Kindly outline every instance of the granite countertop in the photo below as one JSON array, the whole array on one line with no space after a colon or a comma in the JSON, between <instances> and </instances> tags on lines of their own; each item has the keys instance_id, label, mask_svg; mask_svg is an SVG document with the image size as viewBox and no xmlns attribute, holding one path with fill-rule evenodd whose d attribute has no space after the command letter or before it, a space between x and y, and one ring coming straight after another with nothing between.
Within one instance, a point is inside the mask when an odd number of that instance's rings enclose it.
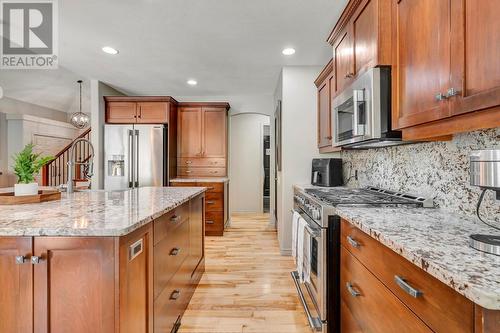
<instances>
[{"instance_id":1,"label":"granite countertop","mask_svg":"<svg viewBox=\"0 0 500 333\"><path fill-rule=\"evenodd\" d=\"M227 177L214 177L212 178L179 178L171 179L170 182L225 182L223 183L229 182L229 178Z\"/></svg>"},{"instance_id":2,"label":"granite countertop","mask_svg":"<svg viewBox=\"0 0 500 333\"><path fill-rule=\"evenodd\" d=\"M442 209L430 208L378 207L365 207L339 206L335 208L337 214L375 239L393 250L475 303L487 309L500 310L500 256L484 253L469 247L469 234L500 234L499 232L481 223L477 218L451 213Z\"/></svg>"},{"instance_id":3,"label":"granite countertop","mask_svg":"<svg viewBox=\"0 0 500 333\"><path fill-rule=\"evenodd\" d=\"M142 188L119 191L91 191L77 192L70 194L62 193L62 200L32 204L0 206L0 236L120 236L128 234L167 212L173 209L206 190L204 187L142 187Z\"/></svg>"}]
</instances>

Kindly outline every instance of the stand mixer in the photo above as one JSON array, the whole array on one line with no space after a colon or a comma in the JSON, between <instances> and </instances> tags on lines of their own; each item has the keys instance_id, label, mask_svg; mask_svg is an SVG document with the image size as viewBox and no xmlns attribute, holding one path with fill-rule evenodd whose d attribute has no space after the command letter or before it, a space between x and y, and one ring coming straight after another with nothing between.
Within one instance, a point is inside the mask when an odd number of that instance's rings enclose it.
<instances>
[{"instance_id":1,"label":"stand mixer","mask_svg":"<svg viewBox=\"0 0 500 333\"><path fill-rule=\"evenodd\" d=\"M476 214L480 221L497 231L496 235L475 234L471 234L469 243L471 247L483 252L494 254L500 256L500 225L496 226L489 222L487 222L480 216L480 207L486 191L491 190L496 192L496 199L500 201L500 149L489 149L473 151L470 156L470 185L477 186L482 189L476 208Z\"/></svg>"}]
</instances>

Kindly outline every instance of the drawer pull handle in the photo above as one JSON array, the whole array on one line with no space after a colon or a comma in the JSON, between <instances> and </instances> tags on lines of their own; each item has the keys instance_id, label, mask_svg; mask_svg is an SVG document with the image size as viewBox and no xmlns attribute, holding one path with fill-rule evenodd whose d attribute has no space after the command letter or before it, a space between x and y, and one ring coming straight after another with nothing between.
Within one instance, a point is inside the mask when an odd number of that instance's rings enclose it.
<instances>
[{"instance_id":1,"label":"drawer pull handle","mask_svg":"<svg viewBox=\"0 0 500 333\"><path fill-rule=\"evenodd\" d=\"M170 251L169 255L173 256L177 256L180 253L181 249L179 248L174 248Z\"/></svg>"},{"instance_id":2,"label":"drawer pull handle","mask_svg":"<svg viewBox=\"0 0 500 333\"><path fill-rule=\"evenodd\" d=\"M172 300L177 300L180 296L181 291L178 289L176 289L171 293L170 298Z\"/></svg>"},{"instance_id":3,"label":"drawer pull handle","mask_svg":"<svg viewBox=\"0 0 500 333\"><path fill-rule=\"evenodd\" d=\"M208 187L208 190L214 190L216 188L212 187Z\"/></svg>"},{"instance_id":4,"label":"drawer pull handle","mask_svg":"<svg viewBox=\"0 0 500 333\"><path fill-rule=\"evenodd\" d=\"M214 221L210 220L206 220L206 224L214 224Z\"/></svg>"},{"instance_id":5,"label":"drawer pull handle","mask_svg":"<svg viewBox=\"0 0 500 333\"><path fill-rule=\"evenodd\" d=\"M25 256L16 256L15 259L16 264L20 265L21 264L27 263L30 260Z\"/></svg>"},{"instance_id":6,"label":"drawer pull handle","mask_svg":"<svg viewBox=\"0 0 500 333\"><path fill-rule=\"evenodd\" d=\"M192 173L192 171L190 170L186 170L186 173Z\"/></svg>"},{"instance_id":7,"label":"drawer pull handle","mask_svg":"<svg viewBox=\"0 0 500 333\"><path fill-rule=\"evenodd\" d=\"M361 296L361 293L359 291L355 290L351 283L349 282L347 282L346 285L346 287L350 294L355 297Z\"/></svg>"},{"instance_id":8,"label":"drawer pull handle","mask_svg":"<svg viewBox=\"0 0 500 333\"><path fill-rule=\"evenodd\" d=\"M32 256L31 259L31 263L35 265L36 264L40 264L42 260L42 258L38 256Z\"/></svg>"},{"instance_id":9,"label":"drawer pull handle","mask_svg":"<svg viewBox=\"0 0 500 333\"><path fill-rule=\"evenodd\" d=\"M187 164L192 164L192 161L188 160L184 162Z\"/></svg>"},{"instance_id":10,"label":"drawer pull handle","mask_svg":"<svg viewBox=\"0 0 500 333\"><path fill-rule=\"evenodd\" d=\"M218 172L216 171L211 171L211 174L216 174Z\"/></svg>"},{"instance_id":11,"label":"drawer pull handle","mask_svg":"<svg viewBox=\"0 0 500 333\"><path fill-rule=\"evenodd\" d=\"M170 220L172 222L178 222L181 218L181 216L179 216L175 215L171 217Z\"/></svg>"},{"instance_id":12,"label":"drawer pull handle","mask_svg":"<svg viewBox=\"0 0 500 333\"><path fill-rule=\"evenodd\" d=\"M347 239L350 244L355 248L359 248L360 246L360 245L355 239L350 236L347 236Z\"/></svg>"},{"instance_id":13,"label":"drawer pull handle","mask_svg":"<svg viewBox=\"0 0 500 333\"><path fill-rule=\"evenodd\" d=\"M417 298L423 295L423 292L417 289L416 289L409 284L408 284L404 278L397 275L396 276L395 274L394 279L396 283L400 288L411 296L415 298Z\"/></svg>"},{"instance_id":14,"label":"drawer pull handle","mask_svg":"<svg viewBox=\"0 0 500 333\"><path fill-rule=\"evenodd\" d=\"M208 206L209 205L211 205L215 204L215 201L207 201Z\"/></svg>"}]
</instances>

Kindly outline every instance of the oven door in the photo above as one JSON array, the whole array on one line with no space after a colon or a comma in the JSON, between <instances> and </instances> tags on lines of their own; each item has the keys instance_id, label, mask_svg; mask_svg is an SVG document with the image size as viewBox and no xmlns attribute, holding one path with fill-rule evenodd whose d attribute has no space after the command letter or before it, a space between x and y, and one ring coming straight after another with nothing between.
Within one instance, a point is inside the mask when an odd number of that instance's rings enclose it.
<instances>
[{"instance_id":1,"label":"oven door","mask_svg":"<svg viewBox=\"0 0 500 333\"><path fill-rule=\"evenodd\" d=\"M305 236L311 241L303 243L309 243L310 246L309 257L304 256L304 265L310 265L310 282L301 283L297 270L291 273L301 301L307 315L310 326L316 331L327 333L326 313L327 309L326 288L326 263L327 229L321 227L317 224L304 212L300 209L295 208L307 223L305 230Z\"/></svg>"}]
</instances>

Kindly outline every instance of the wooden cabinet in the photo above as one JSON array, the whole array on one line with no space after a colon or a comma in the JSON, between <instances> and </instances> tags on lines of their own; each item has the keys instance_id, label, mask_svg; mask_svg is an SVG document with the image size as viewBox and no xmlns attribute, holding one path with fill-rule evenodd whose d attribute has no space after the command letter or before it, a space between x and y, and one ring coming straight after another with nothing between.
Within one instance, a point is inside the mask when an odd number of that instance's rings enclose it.
<instances>
[{"instance_id":1,"label":"wooden cabinet","mask_svg":"<svg viewBox=\"0 0 500 333\"><path fill-rule=\"evenodd\" d=\"M393 54L394 58L393 71L393 127L403 129L403 138L409 140L432 138L449 135L460 132L500 126L500 62L498 56L500 49L500 24L493 13L497 12L500 8L498 1L490 0L481 1L421 0L415 1L404 0L393 2Z\"/></svg>"},{"instance_id":2,"label":"wooden cabinet","mask_svg":"<svg viewBox=\"0 0 500 333\"><path fill-rule=\"evenodd\" d=\"M377 278L388 292L395 296L434 332L473 332L474 320L474 304L458 293L419 268L346 221L342 219L341 228L341 241L342 247L359 261L372 274ZM409 294L407 286L419 292L417 296Z\"/></svg>"},{"instance_id":3,"label":"wooden cabinet","mask_svg":"<svg viewBox=\"0 0 500 333\"><path fill-rule=\"evenodd\" d=\"M317 145L321 152L327 152L334 151L332 144L331 112L332 92L335 88L335 85L333 71L333 58L323 69L315 81L315 84L318 90L317 95Z\"/></svg>"},{"instance_id":4,"label":"wooden cabinet","mask_svg":"<svg viewBox=\"0 0 500 333\"><path fill-rule=\"evenodd\" d=\"M32 254L32 237L4 237L0 239L0 332L33 333L33 275L32 266L30 261Z\"/></svg>"},{"instance_id":5,"label":"wooden cabinet","mask_svg":"<svg viewBox=\"0 0 500 333\"><path fill-rule=\"evenodd\" d=\"M179 182L175 181L171 182L171 186L186 187L207 187L207 191L205 196L203 209L204 219L204 233L208 236L223 236L225 226L228 219L228 182Z\"/></svg>"},{"instance_id":6,"label":"wooden cabinet","mask_svg":"<svg viewBox=\"0 0 500 333\"><path fill-rule=\"evenodd\" d=\"M0 331L20 333L49 333L82 332L107 333L111 332L132 333L170 332L179 321L204 271L204 225L203 214L204 194L200 194L175 210L136 230L127 235L119 237L0 237ZM159 230L158 243L153 236L153 230ZM157 224L165 224L164 228L153 228ZM155 293L158 286L162 289ZM190 256L194 260L186 260Z\"/></svg>"},{"instance_id":7,"label":"wooden cabinet","mask_svg":"<svg viewBox=\"0 0 500 333\"><path fill-rule=\"evenodd\" d=\"M348 319L341 320L341 330L343 333L358 332L378 332L382 333L397 332L410 332L414 333L421 332L433 332L394 295L367 269L347 250L342 245L341 250L341 298L344 310L347 310Z\"/></svg>"},{"instance_id":8,"label":"wooden cabinet","mask_svg":"<svg viewBox=\"0 0 500 333\"><path fill-rule=\"evenodd\" d=\"M338 94L344 90L361 73L370 68L380 65L391 65L392 62L391 45L392 38L391 33L391 15L389 15L391 7L391 0L358 0L349 2L329 36L328 41L333 47L333 57L334 61L333 66L335 84L333 88L334 95Z\"/></svg>"},{"instance_id":9,"label":"wooden cabinet","mask_svg":"<svg viewBox=\"0 0 500 333\"><path fill-rule=\"evenodd\" d=\"M106 123L113 124L168 124L172 122L171 108L176 108L177 102L175 99L167 96L163 97L147 96L143 97L137 96L106 96L104 97L106 104Z\"/></svg>"},{"instance_id":10,"label":"wooden cabinet","mask_svg":"<svg viewBox=\"0 0 500 333\"><path fill-rule=\"evenodd\" d=\"M396 100L395 116L393 120L396 128L407 127L448 117L451 113L445 95L449 86L450 68L450 0L403 0L394 2L395 19L394 23L395 35L395 46L393 74L393 81Z\"/></svg>"},{"instance_id":11,"label":"wooden cabinet","mask_svg":"<svg viewBox=\"0 0 500 333\"><path fill-rule=\"evenodd\" d=\"M183 177L221 177L227 174L226 166L227 150L227 111L229 105L222 103L181 103L179 110L178 131L178 174Z\"/></svg>"},{"instance_id":12,"label":"wooden cabinet","mask_svg":"<svg viewBox=\"0 0 500 333\"><path fill-rule=\"evenodd\" d=\"M34 255L33 260L38 259L38 263L34 263L34 333L48 333L65 332L84 333L88 332L105 333L114 331L115 323L115 292L116 285L115 281L114 238L60 237L34 237ZM144 329L138 332L147 332Z\"/></svg>"}]
</instances>

